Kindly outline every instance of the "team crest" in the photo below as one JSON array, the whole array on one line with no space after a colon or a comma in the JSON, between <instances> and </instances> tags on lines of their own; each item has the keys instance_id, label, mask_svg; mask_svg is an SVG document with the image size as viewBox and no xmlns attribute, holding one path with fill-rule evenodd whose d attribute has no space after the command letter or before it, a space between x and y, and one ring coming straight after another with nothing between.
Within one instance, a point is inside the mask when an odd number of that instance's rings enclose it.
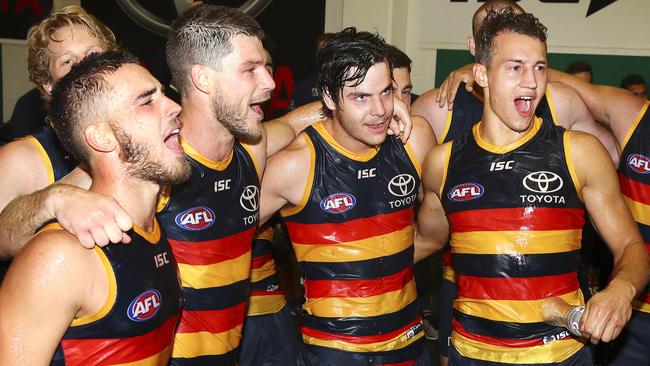
<instances>
[{"instance_id":1,"label":"team crest","mask_svg":"<svg viewBox=\"0 0 650 366\"><path fill-rule=\"evenodd\" d=\"M628 156L627 161L628 166L635 172L641 174L646 174L650 173L650 159L644 155L638 154L632 154Z\"/></svg>"},{"instance_id":2,"label":"team crest","mask_svg":"<svg viewBox=\"0 0 650 366\"><path fill-rule=\"evenodd\" d=\"M200 231L208 228L214 224L215 217L214 213L210 208L203 206L191 208L180 213L175 218L175 223L183 229L193 231Z\"/></svg>"},{"instance_id":3,"label":"team crest","mask_svg":"<svg viewBox=\"0 0 650 366\"><path fill-rule=\"evenodd\" d=\"M346 193L334 193L325 198L320 202L320 206L322 210L332 214L339 214L347 211L353 208L356 204L356 198L352 194Z\"/></svg>"},{"instance_id":4,"label":"team crest","mask_svg":"<svg viewBox=\"0 0 650 366\"><path fill-rule=\"evenodd\" d=\"M143 322L152 319L157 314L161 307L161 293L154 289L150 289L137 296L130 304L127 310L127 316L132 320L138 322Z\"/></svg>"},{"instance_id":5,"label":"team crest","mask_svg":"<svg viewBox=\"0 0 650 366\"><path fill-rule=\"evenodd\" d=\"M463 183L453 187L448 193L448 198L452 201L460 202L461 201L467 201L479 198L483 195L485 190L483 186L477 183Z\"/></svg>"}]
</instances>

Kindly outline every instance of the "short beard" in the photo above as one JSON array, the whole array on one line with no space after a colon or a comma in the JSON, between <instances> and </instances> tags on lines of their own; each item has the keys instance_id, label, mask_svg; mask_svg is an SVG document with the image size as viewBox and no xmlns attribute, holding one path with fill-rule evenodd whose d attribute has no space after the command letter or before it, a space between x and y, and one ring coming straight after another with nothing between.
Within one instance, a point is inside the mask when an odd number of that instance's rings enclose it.
<instances>
[{"instance_id":1,"label":"short beard","mask_svg":"<svg viewBox=\"0 0 650 366\"><path fill-rule=\"evenodd\" d=\"M215 91L214 96L211 101L214 116L236 139L240 140L253 141L258 140L261 136L262 131L260 123L250 127L247 120L248 112L248 108L242 112L238 111L236 103L231 103L224 92L220 89Z\"/></svg>"},{"instance_id":2,"label":"short beard","mask_svg":"<svg viewBox=\"0 0 650 366\"><path fill-rule=\"evenodd\" d=\"M183 157L179 157L176 165L164 166L158 161L154 160L148 147L142 143L133 142L131 138L121 128L114 128L116 138L120 146L120 159L127 164L127 172L132 177L146 181L155 183L161 186L171 184L181 184L189 178L191 171L190 167Z\"/></svg>"}]
</instances>

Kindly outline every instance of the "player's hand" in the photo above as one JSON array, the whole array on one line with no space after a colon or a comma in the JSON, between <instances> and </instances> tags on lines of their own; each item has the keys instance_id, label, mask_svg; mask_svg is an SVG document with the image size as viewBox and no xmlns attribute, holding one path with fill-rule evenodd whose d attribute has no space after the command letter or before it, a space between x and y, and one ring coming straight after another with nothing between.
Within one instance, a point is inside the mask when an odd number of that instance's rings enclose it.
<instances>
[{"instance_id":1,"label":"player's hand","mask_svg":"<svg viewBox=\"0 0 650 366\"><path fill-rule=\"evenodd\" d=\"M593 344L597 344L600 341L609 342L617 337L631 317L632 311L631 301L634 295L634 288L630 285L619 281L613 280L608 287L594 295L586 305L585 312L581 320L581 325L580 329L583 334L590 339Z\"/></svg>"},{"instance_id":2,"label":"player's hand","mask_svg":"<svg viewBox=\"0 0 650 366\"><path fill-rule=\"evenodd\" d=\"M76 236L82 245L87 248L92 248L96 245L103 247L111 243L128 243L132 240L125 232L129 231L133 225L132 219L114 198L66 184L57 184L52 188L56 189L48 202L49 211L64 229Z\"/></svg>"},{"instance_id":3,"label":"player's hand","mask_svg":"<svg viewBox=\"0 0 650 366\"><path fill-rule=\"evenodd\" d=\"M448 110L452 110L455 97L459 86L462 81L466 83L465 89L469 92L473 92L474 79L473 72L473 64L468 64L450 73L442 84L438 89L435 100L439 103L440 108L444 107L445 103L447 104Z\"/></svg>"},{"instance_id":4,"label":"player's hand","mask_svg":"<svg viewBox=\"0 0 650 366\"><path fill-rule=\"evenodd\" d=\"M408 107L404 102L399 99L395 97L394 100L394 113L392 118L389 124L388 134L397 136L404 144L408 141L413 125L410 115L410 111Z\"/></svg>"}]
</instances>

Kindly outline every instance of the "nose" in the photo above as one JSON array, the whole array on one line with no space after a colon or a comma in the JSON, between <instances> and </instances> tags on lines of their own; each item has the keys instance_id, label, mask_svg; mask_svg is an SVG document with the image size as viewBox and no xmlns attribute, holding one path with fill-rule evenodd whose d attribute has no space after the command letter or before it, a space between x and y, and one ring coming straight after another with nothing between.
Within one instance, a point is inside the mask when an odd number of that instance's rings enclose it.
<instances>
[{"instance_id":1,"label":"nose","mask_svg":"<svg viewBox=\"0 0 650 366\"><path fill-rule=\"evenodd\" d=\"M375 97L377 98L373 98L371 106L370 114L374 116L384 116L386 113L386 107L384 104L384 99L380 97ZM392 101L392 96L390 99L391 103Z\"/></svg>"},{"instance_id":2,"label":"nose","mask_svg":"<svg viewBox=\"0 0 650 366\"><path fill-rule=\"evenodd\" d=\"M266 68L264 68L264 72L260 73L261 74L259 83L260 85L260 89L261 89L266 92L271 92L275 87L275 83L272 76L271 75Z\"/></svg>"},{"instance_id":3,"label":"nose","mask_svg":"<svg viewBox=\"0 0 650 366\"><path fill-rule=\"evenodd\" d=\"M537 77L533 69L526 69L523 74L521 82L521 86L526 88L535 89L537 88Z\"/></svg>"},{"instance_id":4,"label":"nose","mask_svg":"<svg viewBox=\"0 0 650 366\"><path fill-rule=\"evenodd\" d=\"M177 117L180 113L182 109L181 106L169 98L167 96L163 95L165 108L164 109L165 116L169 118L173 118Z\"/></svg>"}]
</instances>

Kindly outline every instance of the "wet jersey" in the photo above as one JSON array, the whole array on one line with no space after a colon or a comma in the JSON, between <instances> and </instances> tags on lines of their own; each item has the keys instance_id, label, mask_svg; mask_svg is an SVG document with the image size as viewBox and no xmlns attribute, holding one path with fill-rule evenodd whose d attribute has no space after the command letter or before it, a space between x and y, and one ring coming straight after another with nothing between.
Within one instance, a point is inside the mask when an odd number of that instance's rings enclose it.
<instances>
[{"instance_id":1,"label":"wet jersey","mask_svg":"<svg viewBox=\"0 0 650 366\"><path fill-rule=\"evenodd\" d=\"M573 338L566 329L545 324L539 308L545 298L559 296L571 304L578 305L584 302L577 279L584 210L580 195L581 189L572 166L569 146L570 134L563 129L537 118L529 132L521 139L507 146L497 147L482 140L478 134L479 124L465 135L447 144L447 169L440 195L450 226L452 255L457 280L458 296L454 303L452 343L461 355L479 360L518 364L562 362L581 349L584 345Z\"/></svg>"},{"instance_id":2,"label":"wet jersey","mask_svg":"<svg viewBox=\"0 0 650 366\"><path fill-rule=\"evenodd\" d=\"M269 226L264 230L256 234L253 243L253 249L251 268L251 273L250 296L247 312L247 316L263 315L275 313L281 310L286 302L283 292L280 287L271 246L273 239L273 228Z\"/></svg>"},{"instance_id":3,"label":"wet jersey","mask_svg":"<svg viewBox=\"0 0 650 366\"><path fill-rule=\"evenodd\" d=\"M25 138L32 142L39 152L45 167L48 173L48 183L51 184L65 176L77 166L76 160L61 145L55 133L51 127L45 126L33 135L26 136Z\"/></svg>"},{"instance_id":4,"label":"wet jersey","mask_svg":"<svg viewBox=\"0 0 650 366\"><path fill-rule=\"evenodd\" d=\"M624 198L638 226L647 248L650 252L650 112L649 108L650 102L646 102L640 112L635 122L625 138L618 170L619 180ZM645 291L633 302L636 309L650 314L650 290L647 284Z\"/></svg>"},{"instance_id":5,"label":"wet jersey","mask_svg":"<svg viewBox=\"0 0 650 366\"><path fill-rule=\"evenodd\" d=\"M207 159L186 143L182 142L187 160L191 166L191 176L187 182L174 186L166 192L159 205L158 219L166 232L179 267L184 297L184 307L174 343L172 365L234 365L249 295L249 282L253 234L258 220L259 181L258 170L251 152L240 143L236 141L232 153L223 161L217 162Z\"/></svg>"},{"instance_id":6,"label":"wet jersey","mask_svg":"<svg viewBox=\"0 0 650 366\"><path fill-rule=\"evenodd\" d=\"M300 266L304 272L305 303L303 309L301 332L304 344L350 352L364 353L403 352L399 354L400 362L411 362L420 356L423 336L417 305L413 266L414 207L420 181L420 168L409 146L404 146L390 135L380 147L364 154L355 154L339 145L320 122L306 129L302 135L309 147L312 164L305 193L300 205L282 212Z\"/></svg>"},{"instance_id":7,"label":"wet jersey","mask_svg":"<svg viewBox=\"0 0 650 366\"><path fill-rule=\"evenodd\" d=\"M472 127L482 119L483 108L483 104L481 100L471 93L465 90L465 84L462 82L458 89L452 110L447 113L447 117L443 134L437 138L439 144L453 140L469 131ZM554 124L558 125L558 120L550 90L550 87L547 86L545 94L538 105L535 112L536 116L540 117L545 121L553 121ZM455 275L451 259L451 253L448 246L442 256L443 262L443 279L453 282L455 282Z\"/></svg>"},{"instance_id":8,"label":"wet jersey","mask_svg":"<svg viewBox=\"0 0 650 366\"><path fill-rule=\"evenodd\" d=\"M106 303L98 313L74 319L70 327L65 333L52 361L52 365L115 365L130 364L148 366L160 366L167 365L171 356L174 333L180 315L181 303L181 290L177 273L177 266L168 243L157 224L154 220L154 230L149 233L137 227L127 234L132 238L130 245L111 244L103 248L94 247L96 252L104 266L109 278L109 293ZM63 230L58 224L51 224L42 230Z\"/></svg>"}]
</instances>

